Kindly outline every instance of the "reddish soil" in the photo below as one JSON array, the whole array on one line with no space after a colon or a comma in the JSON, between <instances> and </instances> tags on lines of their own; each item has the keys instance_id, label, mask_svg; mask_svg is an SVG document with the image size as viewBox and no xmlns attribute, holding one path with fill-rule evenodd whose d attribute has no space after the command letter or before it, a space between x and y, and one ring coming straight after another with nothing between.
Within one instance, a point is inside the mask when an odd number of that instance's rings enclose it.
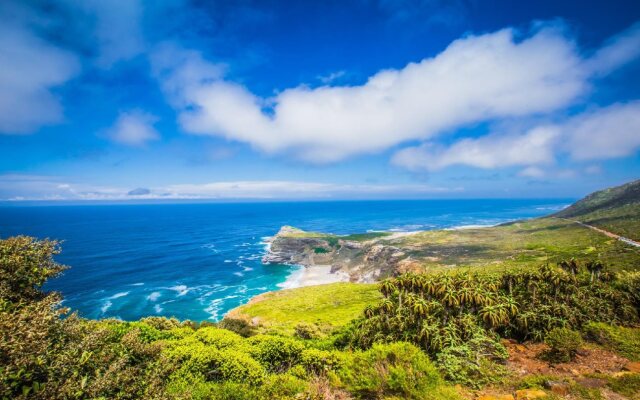
<instances>
[{"instance_id":1,"label":"reddish soil","mask_svg":"<svg viewBox=\"0 0 640 400\"><path fill-rule=\"evenodd\" d=\"M580 350L574 361L567 363L551 364L547 361L541 360L539 356L549 347L542 343L529 343L521 344L511 341L504 341L510 355L507 364L508 369L513 372L516 376L539 375L579 376L597 373L608 374L613 374L621 371L629 362L628 360L604 349L592 347L586 347Z\"/></svg>"}]
</instances>

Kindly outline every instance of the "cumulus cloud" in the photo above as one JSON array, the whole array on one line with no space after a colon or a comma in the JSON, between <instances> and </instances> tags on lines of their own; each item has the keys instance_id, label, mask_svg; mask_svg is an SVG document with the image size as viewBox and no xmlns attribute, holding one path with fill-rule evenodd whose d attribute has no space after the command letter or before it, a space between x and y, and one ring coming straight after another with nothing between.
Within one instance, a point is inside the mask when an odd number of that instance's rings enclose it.
<instances>
[{"instance_id":1,"label":"cumulus cloud","mask_svg":"<svg viewBox=\"0 0 640 400\"><path fill-rule=\"evenodd\" d=\"M421 184L378 184L344 184L297 181L225 181L200 184L180 184L151 188L141 188L130 190L121 187L99 186L68 182L60 177L55 177L20 175L0 175L0 200L18 201L31 200L99 200L164 199L265 199L352 198L356 197L373 198L393 198L399 195L421 197L427 195L450 193L464 191L461 187L450 188L446 187L437 187Z\"/></svg>"},{"instance_id":2,"label":"cumulus cloud","mask_svg":"<svg viewBox=\"0 0 640 400\"><path fill-rule=\"evenodd\" d=\"M30 133L42 126L60 122L63 118L63 111L60 101L55 93L55 89L74 77L80 71L78 58L71 53L49 43L36 34L27 24L27 19L21 9L6 4L0 7L0 18L3 22L0 26L0 59L2 63L0 70L0 133L11 134L19 134Z\"/></svg>"},{"instance_id":3,"label":"cumulus cloud","mask_svg":"<svg viewBox=\"0 0 640 400\"><path fill-rule=\"evenodd\" d=\"M447 147L441 147L429 143L400 150L394 154L392 161L397 165L413 170L438 170L454 165L463 165L488 169L516 166L529 166L520 172L520 176L538 178L546 174L536 166L553 164L559 154L565 154L578 161L608 159L633 155L640 147L640 100L628 103L618 103L602 108L593 109L574 116L559 124L535 127L524 134L496 133L475 139L466 138L458 141ZM556 173L556 177L566 177L567 174Z\"/></svg>"},{"instance_id":4,"label":"cumulus cloud","mask_svg":"<svg viewBox=\"0 0 640 400\"><path fill-rule=\"evenodd\" d=\"M273 98L260 98L241 85L220 79L188 79L192 61L187 60L179 67L165 70L183 83L168 91L173 104L178 104L180 124L185 131L196 134L220 136L247 143L266 153L291 152L301 159L313 162L332 162L357 154L378 152L408 141L423 141L464 125L500 118L517 117L550 112L568 106L589 91L591 77L616 67L631 57L628 42L639 35L635 28L604 46L611 54L627 54L627 57L596 55L602 61L589 65L591 59L582 57L578 48L558 24L540 24L529 36L510 28L484 35L465 37L455 41L439 54L397 70L393 69L380 71L361 86L325 86L314 89L302 86L282 91ZM203 69L202 59L196 59L200 63L195 69Z\"/></svg>"},{"instance_id":5,"label":"cumulus cloud","mask_svg":"<svg viewBox=\"0 0 640 400\"><path fill-rule=\"evenodd\" d=\"M137 110L121 113L113 126L107 130L106 135L112 140L119 143L130 146L139 147L145 145L147 142L159 139L160 136L153 126L157 120L156 116Z\"/></svg>"},{"instance_id":6,"label":"cumulus cloud","mask_svg":"<svg viewBox=\"0 0 640 400\"><path fill-rule=\"evenodd\" d=\"M555 127L539 127L521 135L515 135L493 134L475 139L463 139L448 147L440 147L428 143L420 146L406 148L397 152L392 159L394 164L413 170L425 169L430 170L438 170L453 165L465 165L479 168L490 169L507 166L522 165L551 164L554 160L553 144L559 133Z\"/></svg>"},{"instance_id":7,"label":"cumulus cloud","mask_svg":"<svg viewBox=\"0 0 640 400\"><path fill-rule=\"evenodd\" d=\"M563 127L568 140L565 144L565 150L576 160L592 160L605 159L628 156L635 153L640 147L640 100L628 103L622 103L586 112L572 119Z\"/></svg>"}]
</instances>

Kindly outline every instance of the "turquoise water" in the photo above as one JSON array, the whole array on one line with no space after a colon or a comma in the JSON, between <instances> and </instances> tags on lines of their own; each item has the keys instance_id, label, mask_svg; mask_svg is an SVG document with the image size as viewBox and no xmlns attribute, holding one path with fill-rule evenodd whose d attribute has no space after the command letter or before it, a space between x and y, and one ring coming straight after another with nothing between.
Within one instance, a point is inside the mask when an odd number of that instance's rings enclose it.
<instances>
[{"instance_id":1,"label":"turquoise water","mask_svg":"<svg viewBox=\"0 0 640 400\"><path fill-rule=\"evenodd\" d=\"M570 200L557 199L537 200L461 200L256 203L72 205L38 206L13 205L0 207L0 238L20 234L63 240L63 253L56 258L72 268L47 284L47 289L62 291L66 305L88 318L114 317L131 320L150 315L174 316L181 319L204 320L218 320L230 309L244 303L257 294L276 289L299 267L280 265L263 265L260 260L265 251L265 238L276 233L282 225L292 225L303 229L344 234L375 230L406 231L457 227L467 225L491 225L516 219L529 218L548 214L569 204Z\"/></svg>"}]
</instances>

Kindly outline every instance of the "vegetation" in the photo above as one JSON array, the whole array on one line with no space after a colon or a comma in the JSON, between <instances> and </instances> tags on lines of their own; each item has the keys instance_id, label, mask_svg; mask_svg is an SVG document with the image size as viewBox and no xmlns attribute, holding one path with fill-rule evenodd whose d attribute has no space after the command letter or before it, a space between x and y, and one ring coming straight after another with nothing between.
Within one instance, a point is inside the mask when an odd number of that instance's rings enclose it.
<instances>
[{"instance_id":1,"label":"vegetation","mask_svg":"<svg viewBox=\"0 0 640 400\"><path fill-rule=\"evenodd\" d=\"M640 218L640 179L624 185L595 192L555 215L557 217L580 221L637 241L640 240L640 230L637 225Z\"/></svg>"},{"instance_id":2,"label":"vegetation","mask_svg":"<svg viewBox=\"0 0 640 400\"><path fill-rule=\"evenodd\" d=\"M574 359L579 349L583 343L581 334L579 332L566 328L554 328L548 332L544 340L549 347L548 351L545 355L550 361L559 362L568 362Z\"/></svg>"},{"instance_id":3,"label":"vegetation","mask_svg":"<svg viewBox=\"0 0 640 400\"><path fill-rule=\"evenodd\" d=\"M591 322L584 327L585 337L590 340L616 352L625 357L631 360L640 361L640 329L636 329L629 327L607 325L609 324Z\"/></svg>"},{"instance_id":4,"label":"vegetation","mask_svg":"<svg viewBox=\"0 0 640 400\"><path fill-rule=\"evenodd\" d=\"M546 342L546 358L553 362L571 362L586 339L585 348L600 346L630 360L640 361L640 252L569 220L545 218L480 230L434 231L394 238L378 233L342 236L305 232L289 228L286 234L324 239L332 249L342 240L375 241L397 245L413 259L423 260L424 274L401 274L375 285L342 283L267 293L228 314L220 323L184 321L153 316L132 322L83 319L60 305L60 295L42 291L43 283L67 269L52 259L60 250L58 242L22 237L0 240L0 399L413 399L454 400L486 386L512 390L534 388L544 395L555 383L572 399L603 399L603 392L586 381L566 376L530 375L510 381L507 347L523 341ZM594 196L563 214L623 230L638 229L618 216L634 214L636 222L640 214L635 203L627 201L640 184L632 185ZM595 379L620 396L639 399L640 375L631 370L609 376L598 371L588 379ZM452 270L452 265L469 265ZM603 215L616 216L605 221Z\"/></svg>"},{"instance_id":5,"label":"vegetation","mask_svg":"<svg viewBox=\"0 0 640 400\"><path fill-rule=\"evenodd\" d=\"M60 251L57 243L25 237L0 240L0 399L134 399L143 398L166 399L332 399L363 398L456 399L458 394L444 382L428 357L410 343L379 344L366 351L339 350L331 345L332 341L260 334L243 321L230 319L220 324L244 335L210 324L155 317L129 322L114 320L84 320L59 307L59 295L42 292L41 288L46 279L61 272L64 268L53 261L52 256ZM334 296L340 287L349 287L375 301L375 286L330 285L323 295ZM362 312L358 303L353 303L343 318L349 318L346 314ZM297 331L309 332L298 326Z\"/></svg>"},{"instance_id":6,"label":"vegetation","mask_svg":"<svg viewBox=\"0 0 640 400\"><path fill-rule=\"evenodd\" d=\"M257 321L263 331L273 332L293 336L299 324L307 324L317 331L328 333L347 324L352 320L361 315L366 306L377 302L381 297L376 284L333 283L324 285L272 292L266 293L253 299L250 303L234 310L226 318L238 318L248 321Z\"/></svg>"},{"instance_id":7,"label":"vegetation","mask_svg":"<svg viewBox=\"0 0 640 400\"><path fill-rule=\"evenodd\" d=\"M419 261L421 268L420 272L445 271L455 267L497 271L501 272L507 269L536 267L545 263L555 263L573 258L583 261L600 261L614 271L640 269L640 252L635 248L568 220L549 218L542 218L511 223L489 228L479 228L475 229L427 231L405 236L387 243L399 247L414 259ZM640 215L635 220L636 232Z\"/></svg>"},{"instance_id":8,"label":"vegetation","mask_svg":"<svg viewBox=\"0 0 640 400\"><path fill-rule=\"evenodd\" d=\"M380 342L408 341L414 343L439 361L438 365L449 379L462 383L485 383L482 378L494 379L483 371L498 371L497 364L507 356L499 337L540 340L548 336L554 354L564 353L573 354L578 341L574 334L564 330L553 331L557 328L581 329L590 322L605 322L611 324L628 324L637 322L640 303L640 273L616 274L606 271L593 275L594 268L567 262L557 266L547 265L531 270L519 270L502 273L456 272L425 275L409 274L383 281L379 287L384 297L380 303L366 308L363 317L353 323L346 331L342 340L348 345L365 348ZM474 360L471 367L455 364L459 359Z\"/></svg>"}]
</instances>

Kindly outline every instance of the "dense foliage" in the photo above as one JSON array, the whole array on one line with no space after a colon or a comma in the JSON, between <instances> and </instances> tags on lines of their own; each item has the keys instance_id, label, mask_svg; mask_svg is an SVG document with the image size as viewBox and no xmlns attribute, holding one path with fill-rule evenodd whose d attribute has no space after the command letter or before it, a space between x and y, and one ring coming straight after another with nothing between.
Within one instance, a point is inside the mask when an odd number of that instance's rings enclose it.
<instances>
[{"instance_id":1,"label":"dense foliage","mask_svg":"<svg viewBox=\"0 0 640 400\"><path fill-rule=\"evenodd\" d=\"M497 273L443 273L428 275L404 275L379 284L382 300L341 331L333 332L321 329L323 325L300 320L286 335L281 328L271 332L259 331L242 319L228 319L218 324L151 317L131 322L116 320L85 320L61 307L58 294L41 291L46 279L57 275L65 269L52 259L59 251L58 243L23 237L0 240L0 399L435 399L458 399L460 394L441 377L473 387L500 381L506 372L499 362L508 356L499 338L546 340L555 356L572 357L580 344L580 335L570 329L580 329L587 338L638 360L638 331L602 323L625 324L637 322L640 302L640 273L611 274L599 263L581 264L573 260L532 270ZM637 376L612 379L610 385L621 393L632 392ZM360 288L373 302L380 298L364 286ZM346 302L349 315L356 309Z\"/></svg>"},{"instance_id":2,"label":"dense foliage","mask_svg":"<svg viewBox=\"0 0 640 400\"><path fill-rule=\"evenodd\" d=\"M499 337L542 340L550 329L565 327L579 329L589 322L606 322L612 324L629 324L638 321L638 311L640 307L640 273L615 274L604 270L600 263L590 262L582 265L573 259L558 265L545 265L535 269L510 271L501 273L455 272L424 275L408 274L381 282L380 289L384 297L378 305L367 307L362 318L353 324L345 335L345 341L352 346L366 348L377 342L407 341L416 344L439 361L438 365L448 378L464 383L484 384L483 379L491 380L491 371L499 371L498 366L489 364L505 358L506 354L499 341ZM459 359L474 360L470 363L458 363Z\"/></svg>"},{"instance_id":3,"label":"dense foliage","mask_svg":"<svg viewBox=\"0 0 640 400\"><path fill-rule=\"evenodd\" d=\"M208 323L181 322L174 319L151 317L132 322L113 320L84 320L60 307L58 295L44 293L41 288L46 279L60 273L65 268L54 262L52 257L60 251L57 243L25 237L0 240L0 399L11 399L307 399L396 398L413 399L454 399L458 396L442 379L428 357L410 343L381 344L364 351L337 351L329 341L270 335L255 335L253 328L238 320L228 320L220 324L227 329ZM310 332L300 327L301 337Z\"/></svg>"}]
</instances>

